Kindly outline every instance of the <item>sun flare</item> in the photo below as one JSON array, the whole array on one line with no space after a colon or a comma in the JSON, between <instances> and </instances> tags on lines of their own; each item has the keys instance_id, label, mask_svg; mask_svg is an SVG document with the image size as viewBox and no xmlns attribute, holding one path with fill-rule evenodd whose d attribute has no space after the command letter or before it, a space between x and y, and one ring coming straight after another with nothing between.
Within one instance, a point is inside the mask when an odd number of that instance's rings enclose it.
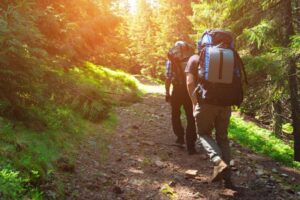
<instances>
[{"instance_id":1,"label":"sun flare","mask_svg":"<svg viewBox=\"0 0 300 200\"><path fill-rule=\"evenodd\" d=\"M129 9L130 13L134 13L133 14L137 12L137 0L128 0L129 5Z\"/></svg>"}]
</instances>

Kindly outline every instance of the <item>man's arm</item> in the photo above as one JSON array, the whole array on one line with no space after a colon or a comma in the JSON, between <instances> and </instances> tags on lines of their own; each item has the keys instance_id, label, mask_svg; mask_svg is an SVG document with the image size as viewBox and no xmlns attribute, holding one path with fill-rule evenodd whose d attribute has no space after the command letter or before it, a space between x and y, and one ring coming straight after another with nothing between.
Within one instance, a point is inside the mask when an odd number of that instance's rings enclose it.
<instances>
[{"instance_id":1,"label":"man's arm","mask_svg":"<svg viewBox=\"0 0 300 200\"><path fill-rule=\"evenodd\" d=\"M194 79L195 79L193 74L191 73L186 73L186 77L187 89L191 100L193 105L193 107L195 107L197 103L197 97L194 95L193 94L195 90L196 86Z\"/></svg>"}]
</instances>

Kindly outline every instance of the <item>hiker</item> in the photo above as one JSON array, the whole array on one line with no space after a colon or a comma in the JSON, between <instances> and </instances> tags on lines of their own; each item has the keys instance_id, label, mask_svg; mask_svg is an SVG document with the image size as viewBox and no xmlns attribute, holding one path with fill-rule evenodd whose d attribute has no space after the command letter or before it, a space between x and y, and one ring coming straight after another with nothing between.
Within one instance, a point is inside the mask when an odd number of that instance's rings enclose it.
<instances>
[{"instance_id":1,"label":"hiker","mask_svg":"<svg viewBox=\"0 0 300 200\"><path fill-rule=\"evenodd\" d=\"M211 178L212 182L224 180L225 187L233 189L235 188L231 180L230 163L230 149L227 129L230 123L231 109L232 105L240 106L243 99L242 80L243 64L238 54L234 49L233 37L231 33L220 30L207 30L198 43L198 55L193 55L189 60L185 69L186 75L186 80L189 94L193 104L194 115L196 120L197 131L200 138L201 143L214 165L213 174ZM213 129L215 129L215 140L213 139L212 134Z\"/></svg>"},{"instance_id":2,"label":"hiker","mask_svg":"<svg viewBox=\"0 0 300 200\"><path fill-rule=\"evenodd\" d=\"M187 149L189 154L191 155L196 153L195 142L197 138L195 122L193 115L192 103L189 97L186 85L186 78L184 72L186 64L190 56L194 54L194 48L189 44L185 42L181 41L177 41L174 47L169 50L168 55L168 60L166 64L166 76L165 85L166 93L165 100L170 103L171 107L171 116L173 130L175 135L177 136L176 143L182 146L186 142ZM181 114L181 107L183 106L187 121L187 125L185 132L180 118ZM170 96L170 87L172 84L172 93Z\"/></svg>"}]
</instances>

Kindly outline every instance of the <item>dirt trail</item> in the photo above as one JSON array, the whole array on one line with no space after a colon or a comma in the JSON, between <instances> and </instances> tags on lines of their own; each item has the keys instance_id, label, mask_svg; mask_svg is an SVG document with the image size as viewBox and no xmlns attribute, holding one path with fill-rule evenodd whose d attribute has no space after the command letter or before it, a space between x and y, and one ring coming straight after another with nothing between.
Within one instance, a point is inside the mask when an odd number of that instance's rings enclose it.
<instances>
[{"instance_id":1,"label":"dirt trail","mask_svg":"<svg viewBox=\"0 0 300 200\"><path fill-rule=\"evenodd\" d=\"M151 199L155 200L174 199L186 200L199 199L290 199L296 199L300 196L294 193L291 188L282 185L290 182L289 186L297 182L294 177L298 175L296 171L286 172L286 177L276 163L266 158L257 155L232 143L232 151L234 162L233 178L235 183L242 188L239 192L226 189L219 183L210 184L208 181L212 171L212 166L202 150L197 146L199 153L195 155L189 156L184 148L174 146L175 137L172 132L170 120L170 107L164 100L163 95L158 93L147 93L141 102L125 107L117 108L118 118L119 123L113 132L107 160L103 164L101 155L92 137L85 141L79 151L75 166L75 171L72 176L67 179L68 183L65 188L67 195L66 199L94 200L142 200ZM184 172L191 170L198 170L197 176L188 177ZM159 92L164 91L161 87L149 85L148 90Z\"/></svg>"}]
</instances>

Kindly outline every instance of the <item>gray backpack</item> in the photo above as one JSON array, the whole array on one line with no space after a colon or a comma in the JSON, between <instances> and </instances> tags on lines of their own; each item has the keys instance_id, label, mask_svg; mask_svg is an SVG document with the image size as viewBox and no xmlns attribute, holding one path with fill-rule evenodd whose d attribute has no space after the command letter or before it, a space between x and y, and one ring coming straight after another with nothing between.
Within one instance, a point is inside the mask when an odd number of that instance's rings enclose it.
<instances>
[{"instance_id":1,"label":"gray backpack","mask_svg":"<svg viewBox=\"0 0 300 200\"><path fill-rule=\"evenodd\" d=\"M235 105L240 106L243 100L242 73L244 73L246 79L243 63L239 55L234 49L234 43L232 33L220 30L209 30L204 33L198 44L200 55L198 70L199 93L198 98L200 102L198 103L207 103L216 105L227 106Z\"/></svg>"}]
</instances>

